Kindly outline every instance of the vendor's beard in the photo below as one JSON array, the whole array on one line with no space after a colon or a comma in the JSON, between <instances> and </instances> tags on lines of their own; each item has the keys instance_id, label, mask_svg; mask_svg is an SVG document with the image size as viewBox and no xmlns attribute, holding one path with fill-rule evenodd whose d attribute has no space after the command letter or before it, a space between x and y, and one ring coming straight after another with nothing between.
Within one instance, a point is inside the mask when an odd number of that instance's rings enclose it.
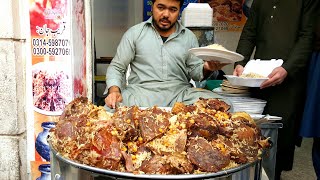
<instances>
[{"instance_id":1,"label":"vendor's beard","mask_svg":"<svg viewBox=\"0 0 320 180\"><path fill-rule=\"evenodd\" d=\"M172 24L168 27L161 27L158 22L153 19L153 20L154 27L155 25L157 29L161 31L166 32L170 30L174 27L175 23ZM158 20L160 21L163 19Z\"/></svg>"}]
</instances>

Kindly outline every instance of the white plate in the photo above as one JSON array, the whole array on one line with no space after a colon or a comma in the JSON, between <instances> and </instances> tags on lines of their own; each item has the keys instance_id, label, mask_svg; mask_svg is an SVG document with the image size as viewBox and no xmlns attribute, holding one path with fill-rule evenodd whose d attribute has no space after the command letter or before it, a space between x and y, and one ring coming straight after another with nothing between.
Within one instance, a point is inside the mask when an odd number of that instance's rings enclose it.
<instances>
[{"instance_id":1,"label":"white plate","mask_svg":"<svg viewBox=\"0 0 320 180\"><path fill-rule=\"evenodd\" d=\"M229 100L234 104L236 104L240 106L265 106L266 104L266 102L261 102L247 101L241 101L243 102L239 101L235 101Z\"/></svg>"},{"instance_id":2,"label":"white plate","mask_svg":"<svg viewBox=\"0 0 320 180\"><path fill-rule=\"evenodd\" d=\"M189 49L189 52L202 59L206 61L218 61L222 63L233 63L238 61L242 61L244 58L242 55L235 52L230 51L226 50L215 49L203 47L198 47L200 48L195 48Z\"/></svg>"},{"instance_id":3,"label":"white plate","mask_svg":"<svg viewBox=\"0 0 320 180\"><path fill-rule=\"evenodd\" d=\"M249 97L230 97L230 99L229 97L230 101L239 102L261 102L265 103L268 102L262 99L255 98Z\"/></svg>"},{"instance_id":4,"label":"white plate","mask_svg":"<svg viewBox=\"0 0 320 180\"><path fill-rule=\"evenodd\" d=\"M264 110L263 108L261 109L246 109L238 108L234 107L234 112L242 112L243 111L248 113L257 114L262 114Z\"/></svg>"},{"instance_id":5,"label":"white plate","mask_svg":"<svg viewBox=\"0 0 320 180\"><path fill-rule=\"evenodd\" d=\"M34 106L34 111L35 111L41 114L52 116L60 116L61 115L63 111L49 111L43 110Z\"/></svg>"},{"instance_id":6,"label":"white plate","mask_svg":"<svg viewBox=\"0 0 320 180\"><path fill-rule=\"evenodd\" d=\"M265 103L268 101L266 101L261 99L249 97L230 97L230 99L229 97L230 101L239 102L257 102L262 103L260 102Z\"/></svg>"},{"instance_id":7,"label":"white plate","mask_svg":"<svg viewBox=\"0 0 320 180\"><path fill-rule=\"evenodd\" d=\"M266 80L268 80L268 78L245 78L232 75L224 75L228 80L230 83L230 84L239 86L254 87L260 87L261 84Z\"/></svg>"},{"instance_id":8,"label":"white plate","mask_svg":"<svg viewBox=\"0 0 320 180\"><path fill-rule=\"evenodd\" d=\"M234 94L236 93L230 93L223 91L221 87L219 87L212 90L212 91L222 96L231 97L249 97L250 95L250 93L248 92L244 93L240 93Z\"/></svg>"},{"instance_id":9,"label":"white plate","mask_svg":"<svg viewBox=\"0 0 320 180\"><path fill-rule=\"evenodd\" d=\"M253 110L260 109L264 109L265 105L260 106L252 105L248 105L242 104L244 105L236 104L235 104L231 102L234 106L235 107L243 109L249 109Z\"/></svg>"},{"instance_id":10,"label":"white plate","mask_svg":"<svg viewBox=\"0 0 320 180\"><path fill-rule=\"evenodd\" d=\"M247 112L248 111L253 112L257 112L257 114L261 114L263 112L264 108L265 107L261 108L243 108L234 106L234 111L243 111Z\"/></svg>"},{"instance_id":11,"label":"white plate","mask_svg":"<svg viewBox=\"0 0 320 180\"><path fill-rule=\"evenodd\" d=\"M264 107L266 106L265 102L264 104L252 103L247 103L245 102L241 103L233 102L231 101L232 104L238 107L247 108L259 108Z\"/></svg>"}]
</instances>

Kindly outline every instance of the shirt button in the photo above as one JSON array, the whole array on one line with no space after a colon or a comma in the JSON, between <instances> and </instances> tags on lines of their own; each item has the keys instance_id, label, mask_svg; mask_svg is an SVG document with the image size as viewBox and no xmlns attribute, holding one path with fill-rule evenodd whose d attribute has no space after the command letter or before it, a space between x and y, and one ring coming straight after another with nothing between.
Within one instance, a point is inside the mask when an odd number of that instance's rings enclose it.
<instances>
[{"instance_id":1,"label":"shirt button","mask_svg":"<svg viewBox=\"0 0 320 180\"><path fill-rule=\"evenodd\" d=\"M273 9L276 9L276 6L273 6Z\"/></svg>"},{"instance_id":2,"label":"shirt button","mask_svg":"<svg viewBox=\"0 0 320 180\"><path fill-rule=\"evenodd\" d=\"M270 16L271 20L273 17L274 16Z\"/></svg>"}]
</instances>

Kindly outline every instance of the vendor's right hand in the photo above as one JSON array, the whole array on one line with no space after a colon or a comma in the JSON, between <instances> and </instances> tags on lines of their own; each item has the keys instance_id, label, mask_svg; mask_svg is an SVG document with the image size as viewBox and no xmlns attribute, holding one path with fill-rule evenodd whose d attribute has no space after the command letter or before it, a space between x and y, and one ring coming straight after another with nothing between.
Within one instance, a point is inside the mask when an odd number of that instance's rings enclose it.
<instances>
[{"instance_id":1,"label":"vendor's right hand","mask_svg":"<svg viewBox=\"0 0 320 180\"><path fill-rule=\"evenodd\" d=\"M243 71L244 71L244 67L241 65L237 65L234 70L233 73L234 76L238 76L242 75Z\"/></svg>"},{"instance_id":2,"label":"vendor's right hand","mask_svg":"<svg viewBox=\"0 0 320 180\"><path fill-rule=\"evenodd\" d=\"M106 96L105 101L105 102L108 107L112 109L115 109L116 107L116 103L118 102L122 102L123 99L121 94L120 91L121 90L112 91L111 92L109 88L110 93L109 91L107 98Z\"/></svg>"}]
</instances>

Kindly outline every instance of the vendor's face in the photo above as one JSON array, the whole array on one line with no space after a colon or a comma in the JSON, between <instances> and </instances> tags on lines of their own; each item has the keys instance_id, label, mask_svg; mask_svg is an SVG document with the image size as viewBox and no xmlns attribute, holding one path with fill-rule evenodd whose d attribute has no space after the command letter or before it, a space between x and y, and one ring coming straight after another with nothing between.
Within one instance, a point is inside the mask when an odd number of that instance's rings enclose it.
<instances>
[{"instance_id":1,"label":"vendor's face","mask_svg":"<svg viewBox=\"0 0 320 180\"><path fill-rule=\"evenodd\" d=\"M153 21L154 25L159 32L166 32L173 31L175 26L174 26L178 18L180 9L180 1L174 0L156 0L152 6L153 17Z\"/></svg>"}]
</instances>

